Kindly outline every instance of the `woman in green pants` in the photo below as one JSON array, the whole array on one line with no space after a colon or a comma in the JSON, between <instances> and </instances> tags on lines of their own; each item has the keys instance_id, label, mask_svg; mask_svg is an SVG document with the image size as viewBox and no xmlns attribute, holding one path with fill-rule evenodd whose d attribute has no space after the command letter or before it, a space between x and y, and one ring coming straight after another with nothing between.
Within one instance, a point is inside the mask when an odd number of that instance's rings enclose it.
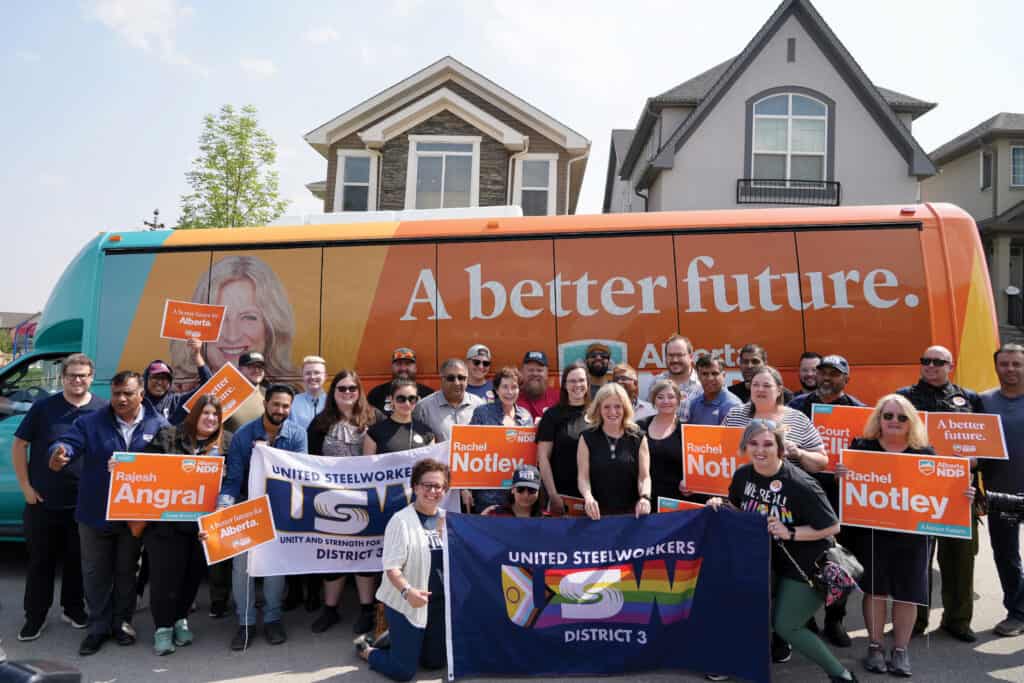
<instances>
[{"instance_id":1,"label":"woman in green pants","mask_svg":"<svg viewBox=\"0 0 1024 683\"><path fill-rule=\"evenodd\" d=\"M824 598L805 582L794 562L808 575L812 574L814 561L830 544L830 538L839 532L839 523L820 485L808 474L785 458L785 446L782 427L771 420L753 419L745 429L739 451L750 462L737 469L729 488L729 502L740 510L757 513L767 518L767 530L776 542L772 549L772 571L776 578L773 623L774 631L800 653L823 668L832 681L856 681L855 676L843 666L822 641L806 627L808 620L823 604ZM724 501L713 497L707 504L717 509ZM775 547L776 543L784 546L788 554Z\"/></svg>"}]
</instances>

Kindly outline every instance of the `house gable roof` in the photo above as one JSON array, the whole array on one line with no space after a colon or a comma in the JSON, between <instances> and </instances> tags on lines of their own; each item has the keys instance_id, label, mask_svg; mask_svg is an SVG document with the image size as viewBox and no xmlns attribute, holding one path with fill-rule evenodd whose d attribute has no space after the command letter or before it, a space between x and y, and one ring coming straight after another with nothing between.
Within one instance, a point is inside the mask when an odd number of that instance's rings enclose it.
<instances>
[{"instance_id":1,"label":"house gable roof","mask_svg":"<svg viewBox=\"0 0 1024 683\"><path fill-rule=\"evenodd\" d=\"M303 138L326 158L331 143L361 129L390 112L401 109L447 81L453 81L486 99L568 150L582 152L589 150L590 141L575 131L450 56L446 56L335 117L307 133Z\"/></svg>"},{"instance_id":2,"label":"house gable roof","mask_svg":"<svg viewBox=\"0 0 1024 683\"><path fill-rule=\"evenodd\" d=\"M935 105L894 91L876 88L808 0L783 0L773 14L736 58L726 61L648 101L632 144L621 170L621 177L628 178L646 140L641 128L650 128L651 124L646 119L654 116L652 109L672 105L696 107L669 137L661 150L644 171L638 184L638 189L649 187L660 171L673 167L675 155L789 17L795 17L848 85L864 104L876 122L907 162L909 175L920 177L934 175L935 168L930 159L896 115L894 110L920 114L931 109Z\"/></svg>"},{"instance_id":3,"label":"house gable roof","mask_svg":"<svg viewBox=\"0 0 1024 683\"><path fill-rule=\"evenodd\" d=\"M1001 112L956 137L934 150L930 155L936 165L941 165L960 156L964 153L990 138L1001 135L1024 135L1024 114L1017 113Z\"/></svg>"},{"instance_id":4,"label":"house gable roof","mask_svg":"<svg viewBox=\"0 0 1024 683\"><path fill-rule=\"evenodd\" d=\"M603 212L608 213L610 209L611 199L611 191L615 181L616 171L621 159L628 149L634 133L632 129L613 129L612 134L610 151L609 155L603 204Z\"/></svg>"}]
</instances>

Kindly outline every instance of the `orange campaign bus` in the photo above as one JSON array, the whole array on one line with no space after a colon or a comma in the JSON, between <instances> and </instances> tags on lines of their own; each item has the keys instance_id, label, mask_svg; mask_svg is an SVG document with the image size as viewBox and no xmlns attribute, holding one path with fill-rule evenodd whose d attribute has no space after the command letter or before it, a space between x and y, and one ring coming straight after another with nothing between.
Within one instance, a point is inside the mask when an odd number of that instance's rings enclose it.
<instances>
[{"instance_id":1,"label":"orange campaign bus","mask_svg":"<svg viewBox=\"0 0 1024 683\"><path fill-rule=\"evenodd\" d=\"M420 379L436 385L439 364L479 342L491 347L494 365L520 365L525 351L540 350L552 360L551 383L557 383L557 369L583 357L587 345L599 340L610 348L613 362L627 361L637 369L644 387L665 368L663 341L676 331L692 339L696 350L722 358L733 381L739 380L738 351L745 343L758 342L793 387L800 354L807 350L845 355L852 367L849 392L868 402L918 378L920 353L932 343L950 347L956 360L955 381L979 391L997 384L990 357L999 340L984 252L972 218L948 203L904 206L863 206L530 217L492 217L345 223L345 213L320 217L340 223L246 228L102 233L88 243L59 280L39 321L34 352L0 371L1 450L31 400L59 388L58 359L71 352L84 351L97 361L97 393L118 369L142 369L156 357L171 363L179 389L196 380L186 341L161 339L161 325L167 300L225 306L220 336L203 347L213 372L252 349L264 353L270 378L299 382L301 358L312 353L326 358L329 370L357 368L368 388L390 377L391 349L407 345L416 351ZM21 517L13 471L0 476L1 520Z\"/></svg>"}]
</instances>

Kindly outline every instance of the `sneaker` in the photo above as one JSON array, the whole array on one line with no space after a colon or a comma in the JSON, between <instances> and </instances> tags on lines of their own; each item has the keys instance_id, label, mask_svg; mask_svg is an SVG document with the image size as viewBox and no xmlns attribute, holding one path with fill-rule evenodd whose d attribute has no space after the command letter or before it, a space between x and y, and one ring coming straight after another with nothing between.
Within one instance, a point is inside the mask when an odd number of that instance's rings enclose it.
<instances>
[{"instance_id":1,"label":"sneaker","mask_svg":"<svg viewBox=\"0 0 1024 683\"><path fill-rule=\"evenodd\" d=\"M888 670L888 666L882 645L878 643L871 642L868 647L867 656L861 661L866 670L875 673L886 673Z\"/></svg>"},{"instance_id":2,"label":"sneaker","mask_svg":"<svg viewBox=\"0 0 1024 683\"><path fill-rule=\"evenodd\" d=\"M790 661L792 654L792 645L777 635L773 633L772 636L771 653L772 661L776 663L784 663Z\"/></svg>"},{"instance_id":3,"label":"sneaker","mask_svg":"<svg viewBox=\"0 0 1024 683\"><path fill-rule=\"evenodd\" d=\"M251 643L251 627L247 626L239 626L237 631L230 644L230 649L234 651L244 651Z\"/></svg>"},{"instance_id":4,"label":"sneaker","mask_svg":"<svg viewBox=\"0 0 1024 683\"><path fill-rule=\"evenodd\" d=\"M375 625L376 619L376 610L373 604L366 606L362 606L359 615L353 625L353 632L357 635L367 633L372 631Z\"/></svg>"},{"instance_id":5,"label":"sneaker","mask_svg":"<svg viewBox=\"0 0 1024 683\"><path fill-rule=\"evenodd\" d=\"M833 645L837 647L845 648L851 646L851 640L841 622L826 621L823 632L825 639Z\"/></svg>"},{"instance_id":6,"label":"sneaker","mask_svg":"<svg viewBox=\"0 0 1024 683\"><path fill-rule=\"evenodd\" d=\"M209 612L209 616L214 619L219 619L225 617L228 613L228 605L227 601L216 601L211 603Z\"/></svg>"},{"instance_id":7,"label":"sneaker","mask_svg":"<svg viewBox=\"0 0 1024 683\"><path fill-rule=\"evenodd\" d=\"M338 614L337 607L325 605L321 610L320 614L313 622L311 628L313 633L318 634L326 631L341 620Z\"/></svg>"},{"instance_id":8,"label":"sneaker","mask_svg":"<svg viewBox=\"0 0 1024 683\"><path fill-rule=\"evenodd\" d=\"M113 634L118 644L122 646L128 646L133 645L136 641L137 635L133 626L128 622L122 622L121 627Z\"/></svg>"},{"instance_id":9,"label":"sneaker","mask_svg":"<svg viewBox=\"0 0 1024 683\"><path fill-rule=\"evenodd\" d=\"M1021 635L1024 631L1024 621L1012 617L1008 617L996 625L993 630L997 635L1007 637Z\"/></svg>"},{"instance_id":10,"label":"sneaker","mask_svg":"<svg viewBox=\"0 0 1024 683\"><path fill-rule=\"evenodd\" d=\"M725 681L729 680L729 675L719 674L706 673L704 676L705 680L712 681Z\"/></svg>"},{"instance_id":11,"label":"sneaker","mask_svg":"<svg viewBox=\"0 0 1024 683\"><path fill-rule=\"evenodd\" d=\"M88 621L87 615L83 608L79 607L80 608L69 609L65 609L61 617L62 621L69 624L73 629L82 629L86 628Z\"/></svg>"},{"instance_id":12,"label":"sneaker","mask_svg":"<svg viewBox=\"0 0 1024 683\"><path fill-rule=\"evenodd\" d=\"M89 656L98 652L109 636L102 634L88 634L81 643L78 652L80 656Z\"/></svg>"},{"instance_id":13,"label":"sneaker","mask_svg":"<svg viewBox=\"0 0 1024 683\"><path fill-rule=\"evenodd\" d=\"M194 636L189 627L187 619L178 619L173 626L173 640L175 645L180 647L192 644Z\"/></svg>"},{"instance_id":14,"label":"sneaker","mask_svg":"<svg viewBox=\"0 0 1024 683\"><path fill-rule=\"evenodd\" d=\"M369 644L365 638L357 638L354 642L357 655L362 659L368 661L369 654L374 648Z\"/></svg>"},{"instance_id":15,"label":"sneaker","mask_svg":"<svg viewBox=\"0 0 1024 683\"><path fill-rule=\"evenodd\" d=\"M46 626L45 616L41 618L28 618L19 632L18 636L18 640L23 642L36 640L40 637Z\"/></svg>"},{"instance_id":16,"label":"sneaker","mask_svg":"<svg viewBox=\"0 0 1024 683\"><path fill-rule=\"evenodd\" d=\"M154 643L153 650L155 655L162 656L171 654L175 652L174 635L174 629L170 627L162 627L157 629L154 634Z\"/></svg>"},{"instance_id":17,"label":"sneaker","mask_svg":"<svg viewBox=\"0 0 1024 683\"><path fill-rule=\"evenodd\" d=\"M906 649L900 648L893 648L888 666L888 672L899 677L911 677L912 675L909 657Z\"/></svg>"},{"instance_id":18,"label":"sneaker","mask_svg":"<svg viewBox=\"0 0 1024 683\"><path fill-rule=\"evenodd\" d=\"M287 636L281 620L264 624L264 634L268 643L272 645L279 645L287 641Z\"/></svg>"}]
</instances>

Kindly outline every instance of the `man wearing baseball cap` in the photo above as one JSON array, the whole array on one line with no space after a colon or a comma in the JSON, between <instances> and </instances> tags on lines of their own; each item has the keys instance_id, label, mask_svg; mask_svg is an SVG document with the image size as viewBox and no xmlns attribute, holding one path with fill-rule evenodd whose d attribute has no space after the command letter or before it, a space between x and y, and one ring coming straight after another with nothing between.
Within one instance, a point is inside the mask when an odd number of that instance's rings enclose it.
<instances>
[{"instance_id":1,"label":"man wearing baseball cap","mask_svg":"<svg viewBox=\"0 0 1024 683\"><path fill-rule=\"evenodd\" d=\"M173 379L173 369L163 360L154 360L147 367L144 373L144 396L143 403L144 409L148 414L161 416L175 425L183 422L188 413L182 407L202 384L206 382L212 375L201 354L201 344L198 340L190 339L187 344L199 373L199 384L196 388L186 392L170 392Z\"/></svg>"},{"instance_id":2,"label":"man wearing baseball cap","mask_svg":"<svg viewBox=\"0 0 1024 683\"><path fill-rule=\"evenodd\" d=\"M559 400L559 392L557 388L549 388L548 383L548 371L549 363L545 352L537 350L530 350L524 355L521 368L522 382L517 404L527 409L536 423L548 408L557 404Z\"/></svg>"},{"instance_id":3,"label":"man wearing baseball cap","mask_svg":"<svg viewBox=\"0 0 1024 683\"><path fill-rule=\"evenodd\" d=\"M841 355L828 355L821 359L816 369L817 387L812 391L799 395L789 403L789 407L802 412L812 420L813 404L821 404L845 406L865 406L863 402L845 392L845 388L849 380L850 370L847 360ZM842 599L825 608L824 637L836 647L850 647L851 641L843 625L846 612L846 600ZM838 483L834 474L826 472L812 474L823 489L834 511L838 514L839 506L839 490ZM839 535L839 541L845 543L842 530ZM814 624L813 632L817 630L818 625Z\"/></svg>"},{"instance_id":4,"label":"man wearing baseball cap","mask_svg":"<svg viewBox=\"0 0 1024 683\"><path fill-rule=\"evenodd\" d=\"M408 347L399 347L393 351L391 364L392 372L392 379L373 388L367 395L367 399L370 404L387 415L391 415L392 409L390 395L391 380L402 378L416 380L417 366L415 351ZM433 388L417 382L417 392L420 400L435 392Z\"/></svg>"},{"instance_id":5,"label":"man wearing baseball cap","mask_svg":"<svg viewBox=\"0 0 1024 683\"><path fill-rule=\"evenodd\" d=\"M224 424L225 428L232 433L236 432L244 425L262 416L264 412L265 393L269 383L266 378L266 363L264 355L257 351L250 351L240 355L238 363L238 371L258 390L245 400Z\"/></svg>"},{"instance_id":6,"label":"man wearing baseball cap","mask_svg":"<svg viewBox=\"0 0 1024 683\"><path fill-rule=\"evenodd\" d=\"M486 380L492 361L492 355L490 349L482 344L474 344L468 350L466 355L468 375L467 391L477 396L488 403L494 403L495 395L491 383Z\"/></svg>"},{"instance_id":7,"label":"man wearing baseball cap","mask_svg":"<svg viewBox=\"0 0 1024 683\"><path fill-rule=\"evenodd\" d=\"M592 398L605 383L612 381L611 369L611 352L609 347L600 341L591 344L586 348L584 360L588 371L588 381Z\"/></svg>"}]
</instances>

